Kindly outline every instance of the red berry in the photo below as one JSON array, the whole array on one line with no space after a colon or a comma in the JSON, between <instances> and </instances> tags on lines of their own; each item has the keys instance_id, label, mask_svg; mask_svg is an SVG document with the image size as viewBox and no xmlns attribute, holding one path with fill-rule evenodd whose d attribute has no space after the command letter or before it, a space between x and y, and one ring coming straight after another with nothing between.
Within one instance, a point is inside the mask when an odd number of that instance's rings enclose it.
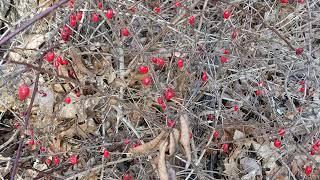
<instances>
[{"instance_id":1,"label":"red berry","mask_svg":"<svg viewBox=\"0 0 320 180\"><path fill-rule=\"evenodd\" d=\"M228 55L230 53L228 49L224 49L224 50L223 54Z\"/></svg>"},{"instance_id":2,"label":"red berry","mask_svg":"<svg viewBox=\"0 0 320 180\"><path fill-rule=\"evenodd\" d=\"M303 48L296 48L295 52L296 50L296 55L301 55L303 52Z\"/></svg>"},{"instance_id":3,"label":"red berry","mask_svg":"<svg viewBox=\"0 0 320 180\"><path fill-rule=\"evenodd\" d=\"M97 7L100 9L104 8L103 7L103 3L102 2L98 2Z\"/></svg>"},{"instance_id":4,"label":"red berry","mask_svg":"<svg viewBox=\"0 0 320 180\"><path fill-rule=\"evenodd\" d=\"M304 0L298 0L298 3L303 4L304 2Z\"/></svg>"},{"instance_id":5,"label":"red berry","mask_svg":"<svg viewBox=\"0 0 320 180\"><path fill-rule=\"evenodd\" d=\"M176 7L180 7L181 6L181 2L177 1L175 4Z\"/></svg>"},{"instance_id":6,"label":"red berry","mask_svg":"<svg viewBox=\"0 0 320 180\"><path fill-rule=\"evenodd\" d=\"M20 123L19 122L15 122L14 125L14 126L17 130L20 126Z\"/></svg>"},{"instance_id":7,"label":"red berry","mask_svg":"<svg viewBox=\"0 0 320 180\"><path fill-rule=\"evenodd\" d=\"M319 149L320 148L316 145L318 144L313 144L312 147L313 150L318 151Z\"/></svg>"},{"instance_id":8,"label":"red berry","mask_svg":"<svg viewBox=\"0 0 320 180\"><path fill-rule=\"evenodd\" d=\"M105 13L105 16L108 18L106 19L111 19L113 16L113 11L114 10L110 9L106 11L108 12Z\"/></svg>"},{"instance_id":9,"label":"red berry","mask_svg":"<svg viewBox=\"0 0 320 180\"><path fill-rule=\"evenodd\" d=\"M151 59L154 64L156 64L158 60L158 58L154 57L151 58Z\"/></svg>"},{"instance_id":10,"label":"red berry","mask_svg":"<svg viewBox=\"0 0 320 180\"><path fill-rule=\"evenodd\" d=\"M224 152L228 152L229 148L229 144L224 144L223 143L222 148Z\"/></svg>"},{"instance_id":11,"label":"red berry","mask_svg":"<svg viewBox=\"0 0 320 180\"><path fill-rule=\"evenodd\" d=\"M301 85L305 85L305 81L302 80L298 83Z\"/></svg>"},{"instance_id":12,"label":"red berry","mask_svg":"<svg viewBox=\"0 0 320 180\"><path fill-rule=\"evenodd\" d=\"M165 62L163 58L157 58L157 64L161 67L165 65Z\"/></svg>"},{"instance_id":13,"label":"red berry","mask_svg":"<svg viewBox=\"0 0 320 180\"><path fill-rule=\"evenodd\" d=\"M280 136L284 136L285 134L285 130L283 128L279 128L278 131L278 135Z\"/></svg>"},{"instance_id":14,"label":"red berry","mask_svg":"<svg viewBox=\"0 0 320 180\"><path fill-rule=\"evenodd\" d=\"M63 31L64 31L70 35L72 34L72 30L66 25L63 27Z\"/></svg>"},{"instance_id":15,"label":"red berry","mask_svg":"<svg viewBox=\"0 0 320 180\"><path fill-rule=\"evenodd\" d=\"M47 52L46 57L46 58L48 62L52 62L54 60L55 56L54 52L51 51Z\"/></svg>"},{"instance_id":16,"label":"red berry","mask_svg":"<svg viewBox=\"0 0 320 180\"><path fill-rule=\"evenodd\" d=\"M285 5L288 3L288 0L281 0L281 3Z\"/></svg>"},{"instance_id":17,"label":"red berry","mask_svg":"<svg viewBox=\"0 0 320 180\"><path fill-rule=\"evenodd\" d=\"M108 158L109 156L109 152L106 148L103 153L104 158Z\"/></svg>"},{"instance_id":18,"label":"red berry","mask_svg":"<svg viewBox=\"0 0 320 180\"><path fill-rule=\"evenodd\" d=\"M70 33L66 32L68 31L62 30L61 33L61 39L64 41L68 41L70 37Z\"/></svg>"},{"instance_id":19,"label":"red berry","mask_svg":"<svg viewBox=\"0 0 320 180\"><path fill-rule=\"evenodd\" d=\"M26 144L31 146L35 144L34 140L32 139L28 139L26 142Z\"/></svg>"},{"instance_id":20,"label":"red berry","mask_svg":"<svg viewBox=\"0 0 320 180\"><path fill-rule=\"evenodd\" d=\"M305 173L308 177L312 172L312 167L310 166L306 166L305 169Z\"/></svg>"},{"instance_id":21,"label":"red berry","mask_svg":"<svg viewBox=\"0 0 320 180\"><path fill-rule=\"evenodd\" d=\"M59 64L62 64L63 61L61 56L58 56L56 60Z\"/></svg>"},{"instance_id":22,"label":"red berry","mask_svg":"<svg viewBox=\"0 0 320 180\"><path fill-rule=\"evenodd\" d=\"M223 15L224 19L229 19L231 15L230 11L226 10L225 9Z\"/></svg>"},{"instance_id":23,"label":"red berry","mask_svg":"<svg viewBox=\"0 0 320 180\"><path fill-rule=\"evenodd\" d=\"M274 145L276 148L280 148L281 146L281 141L277 139L274 140Z\"/></svg>"},{"instance_id":24,"label":"red berry","mask_svg":"<svg viewBox=\"0 0 320 180\"><path fill-rule=\"evenodd\" d=\"M173 128L175 124L175 121L173 120L169 120L167 121L167 125L169 128Z\"/></svg>"},{"instance_id":25,"label":"red berry","mask_svg":"<svg viewBox=\"0 0 320 180\"><path fill-rule=\"evenodd\" d=\"M235 31L233 31L231 35L231 38L234 39L237 37L237 32Z\"/></svg>"},{"instance_id":26,"label":"red berry","mask_svg":"<svg viewBox=\"0 0 320 180\"><path fill-rule=\"evenodd\" d=\"M124 174L123 176L123 180L133 180L132 176L128 174Z\"/></svg>"},{"instance_id":27,"label":"red berry","mask_svg":"<svg viewBox=\"0 0 320 180\"><path fill-rule=\"evenodd\" d=\"M23 101L28 97L30 92L29 88L26 84L22 84L22 86L21 84L18 90L18 92L19 100Z\"/></svg>"},{"instance_id":28,"label":"red berry","mask_svg":"<svg viewBox=\"0 0 320 180\"><path fill-rule=\"evenodd\" d=\"M129 36L129 30L127 28L123 28L122 30L121 28L121 35L125 37Z\"/></svg>"},{"instance_id":29,"label":"red berry","mask_svg":"<svg viewBox=\"0 0 320 180\"><path fill-rule=\"evenodd\" d=\"M191 25L194 25L195 21L195 17L194 16L190 16L188 19L188 23Z\"/></svg>"},{"instance_id":30,"label":"red berry","mask_svg":"<svg viewBox=\"0 0 320 180\"><path fill-rule=\"evenodd\" d=\"M193 135L192 132L189 132L189 139L191 140Z\"/></svg>"},{"instance_id":31,"label":"red berry","mask_svg":"<svg viewBox=\"0 0 320 180\"><path fill-rule=\"evenodd\" d=\"M237 112L239 108L236 104L234 107L234 111Z\"/></svg>"},{"instance_id":32,"label":"red berry","mask_svg":"<svg viewBox=\"0 0 320 180\"><path fill-rule=\"evenodd\" d=\"M46 150L47 149L43 146L41 146L40 149L41 152L45 152Z\"/></svg>"},{"instance_id":33,"label":"red berry","mask_svg":"<svg viewBox=\"0 0 320 180\"><path fill-rule=\"evenodd\" d=\"M320 146L320 140L318 140L314 143L318 146Z\"/></svg>"},{"instance_id":34,"label":"red berry","mask_svg":"<svg viewBox=\"0 0 320 180\"><path fill-rule=\"evenodd\" d=\"M66 97L64 101L66 102L64 103L70 104L71 102L71 98L70 97Z\"/></svg>"},{"instance_id":35,"label":"red berry","mask_svg":"<svg viewBox=\"0 0 320 180\"><path fill-rule=\"evenodd\" d=\"M157 100L158 104L164 104L164 101L162 97L158 97Z\"/></svg>"},{"instance_id":36,"label":"red berry","mask_svg":"<svg viewBox=\"0 0 320 180\"><path fill-rule=\"evenodd\" d=\"M164 111L166 109L166 105L165 104L161 104L161 107Z\"/></svg>"},{"instance_id":37,"label":"red berry","mask_svg":"<svg viewBox=\"0 0 320 180\"><path fill-rule=\"evenodd\" d=\"M220 60L221 64L223 64L227 62L229 60L224 56L220 56Z\"/></svg>"},{"instance_id":38,"label":"red berry","mask_svg":"<svg viewBox=\"0 0 320 180\"><path fill-rule=\"evenodd\" d=\"M138 72L141 74L147 74L148 72L148 66L142 65L138 67Z\"/></svg>"},{"instance_id":39,"label":"red berry","mask_svg":"<svg viewBox=\"0 0 320 180\"><path fill-rule=\"evenodd\" d=\"M202 81L207 81L207 76L206 72L203 72L201 77Z\"/></svg>"},{"instance_id":40,"label":"red berry","mask_svg":"<svg viewBox=\"0 0 320 180\"><path fill-rule=\"evenodd\" d=\"M169 88L164 92L164 96L167 101L171 100L175 95L174 91L170 88Z\"/></svg>"},{"instance_id":41,"label":"red berry","mask_svg":"<svg viewBox=\"0 0 320 180\"><path fill-rule=\"evenodd\" d=\"M71 155L69 158L69 162L73 165L77 164L78 160L77 159L77 155Z\"/></svg>"},{"instance_id":42,"label":"red berry","mask_svg":"<svg viewBox=\"0 0 320 180\"><path fill-rule=\"evenodd\" d=\"M53 162L55 166L59 165L60 161L59 157L58 156L54 156L53 158Z\"/></svg>"},{"instance_id":43,"label":"red berry","mask_svg":"<svg viewBox=\"0 0 320 180\"><path fill-rule=\"evenodd\" d=\"M147 77L143 78L142 82L144 86L147 86L151 84L151 78L150 77Z\"/></svg>"},{"instance_id":44,"label":"red berry","mask_svg":"<svg viewBox=\"0 0 320 180\"><path fill-rule=\"evenodd\" d=\"M214 131L213 134L213 135L216 140L219 136L219 131Z\"/></svg>"},{"instance_id":45,"label":"red berry","mask_svg":"<svg viewBox=\"0 0 320 180\"><path fill-rule=\"evenodd\" d=\"M65 59L61 61L61 64L64 65L68 65L68 60Z\"/></svg>"},{"instance_id":46,"label":"red berry","mask_svg":"<svg viewBox=\"0 0 320 180\"><path fill-rule=\"evenodd\" d=\"M80 97L81 96L81 92L79 91L77 91L76 94L77 97Z\"/></svg>"},{"instance_id":47,"label":"red berry","mask_svg":"<svg viewBox=\"0 0 320 180\"><path fill-rule=\"evenodd\" d=\"M305 88L304 87L300 87L299 89L300 90L298 91L303 93L305 90Z\"/></svg>"},{"instance_id":48,"label":"red berry","mask_svg":"<svg viewBox=\"0 0 320 180\"><path fill-rule=\"evenodd\" d=\"M158 15L161 11L161 8L159 7L155 7L154 9L154 13L155 11Z\"/></svg>"},{"instance_id":49,"label":"red berry","mask_svg":"<svg viewBox=\"0 0 320 180\"><path fill-rule=\"evenodd\" d=\"M92 16L92 20L95 24L96 23L99 21L99 16L95 13L93 13Z\"/></svg>"},{"instance_id":50,"label":"red berry","mask_svg":"<svg viewBox=\"0 0 320 180\"><path fill-rule=\"evenodd\" d=\"M75 15L71 15L70 18L70 24L72 27L76 26L77 18Z\"/></svg>"},{"instance_id":51,"label":"red berry","mask_svg":"<svg viewBox=\"0 0 320 180\"><path fill-rule=\"evenodd\" d=\"M262 91L260 90L256 90L255 92L256 96L260 96L262 93Z\"/></svg>"},{"instance_id":52,"label":"red berry","mask_svg":"<svg viewBox=\"0 0 320 180\"><path fill-rule=\"evenodd\" d=\"M68 2L70 8L73 8L74 4L74 0L69 0L69 4Z\"/></svg>"},{"instance_id":53,"label":"red berry","mask_svg":"<svg viewBox=\"0 0 320 180\"><path fill-rule=\"evenodd\" d=\"M77 14L77 20L80 21L81 21L83 14L83 12L82 11L78 11Z\"/></svg>"},{"instance_id":54,"label":"red berry","mask_svg":"<svg viewBox=\"0 0 320 180\"><path fill-rule=\"evenodd\" d=\"M57 70L59 68L60 64L58 61L54 61L53 65Z\"/></svg>"},{"instance_id":55,"label":"red berry","mask_svg":"<svg viewBox=\"0 0 320 180\"><path fill-rule=\"evenodd\" d=\"M315 155L315 151L313 150L311 150L310 153L310 155Z\"/></svg>"},{"instance_id":56,"label":"red berry","mask_svg":"<svg viewBox=\"0 0 320 180\"><path fill-rule=\"evenodd\" d=\"M184 64L183 60L182 59L178 59L177 62L178 69L182 69Z\"/></svg>"}]
</instances>

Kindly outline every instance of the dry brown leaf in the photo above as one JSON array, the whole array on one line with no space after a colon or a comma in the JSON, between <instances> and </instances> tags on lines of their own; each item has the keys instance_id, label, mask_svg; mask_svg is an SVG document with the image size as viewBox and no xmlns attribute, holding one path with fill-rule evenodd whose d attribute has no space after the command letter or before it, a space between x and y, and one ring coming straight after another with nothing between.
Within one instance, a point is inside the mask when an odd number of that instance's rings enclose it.
<instances>
[{"instance_id":1,"label":"dry brown leaf","mask_svg":"<svg viewBox=\"0 0 320 180\"><path fill-rule=\"evenodd\" d=\"M136 147L132 148L129 149L129 153L131 153L137 155L141 155L149 153L156 150L157 149L160 142L167 134L165 131L162 131L157 137L149 142Z\"/></svg>"},{"instance_id":2,"label":"dry brown leaf","mask_svg":"<svg viewBox=\"0 0 320 180\"><path fill-rule=\"evenodd\" d=\"M171 156L175 153L176 149L176 140L175 142L173 131L171 134L170 132L169 147L169 156Z\"/></svg>"},{"instance_id":3,"label":"dry brown leaf","mask_svg":"<svg viewBox=\"0 0 320 180\"><path fill-rule=\"evenodd\" d=\"M180 142L183 147L187 158L187 162L185 168L187 169L191 163L191 158L192 160L191 154L191 150L189 134L189 125L188 118L187 114L184 114L180 116L180 124L181 128L180 130L181 134L180 138Z\"/></svg>"},{"instance_id":4,"label":"dry brown leaf","mask_svg":"<svg viewBox=\"0 0 320 180\"><path fill-rule=\"evenodd\" d=\"M166 154L166 150L168 143L167 141L164 141L160 144L159 149L159 153L158 168L160 180L168 180L169 178L167 171L166 164L166 158L165 160Z\"/></svg>"},{"instance_id":5,"label":"dry brown leaf","mask_svg":"<svg viewBox=\"0 0 320 180\"><path fill-rule=\"evenodd\" d=\"M70 50L69 52L71 57L73 61L73 62L80 72L88 76L93 77L95 76L91 71L86 68L86 67L82 62L82 57L78 54L80 54L80 50L73 46L72 47L71 45Z\"/></svg>"}]
</instances>

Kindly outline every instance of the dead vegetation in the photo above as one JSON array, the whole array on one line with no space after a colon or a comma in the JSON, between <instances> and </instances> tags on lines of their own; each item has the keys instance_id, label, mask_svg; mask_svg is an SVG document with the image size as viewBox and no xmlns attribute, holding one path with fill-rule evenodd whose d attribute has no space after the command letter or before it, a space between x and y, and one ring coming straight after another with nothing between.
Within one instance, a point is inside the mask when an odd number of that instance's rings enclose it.
<instances>
[{"instance_id":1,"label":"dead vegetation","mask_svg":"<svg viewBox=\"0 0 320 180\"><path fill-rule=\"evenodd\" d=\"M189 179L319 179L320 149L319 77L320 67L320 0L263 1L249 0L230 1L218 0L149 1L87 0L40 0L36 1L22 0L5 0L0 3L0 179L7 179L156 179L164 180ZM31 89L23 101L18 100L25 95L17 90L23 84ZM55 57L52 62L48 56L48 52L54 52ZM77 18L76 25L72 25L72 18ZM139 70L142 65L148 68Z\"/></svg>"}]
</instances>

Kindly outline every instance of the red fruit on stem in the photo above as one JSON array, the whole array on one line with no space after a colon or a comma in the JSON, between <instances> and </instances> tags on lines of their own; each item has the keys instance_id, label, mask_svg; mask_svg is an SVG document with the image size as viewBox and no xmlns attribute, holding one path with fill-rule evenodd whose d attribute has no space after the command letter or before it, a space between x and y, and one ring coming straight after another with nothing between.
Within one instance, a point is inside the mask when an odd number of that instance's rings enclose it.
<instances>
[{"instance_id":1,"label":"red fruit on stem","mask_svg":"<svg viewBox=\"0 0 320 180\"><path fill-rule=\"evenodd\" d=\"M262 93L262 91L260 90L256 90L255 92L256 96L260 96Z\"/></svg>"},{"instance_id":2,"label":"red fruit on stem","mask_svg":"<svg viewBox=\"0 0 320 180\"><path fill-rule=\"evenodd\" d=\"M70 37L70 33L66 32L68 31L62 30L61 33L61 39L64 41L68 41Z\"/></svg>"},{"instance_id":3,"label":"red fruit on stem","mask_svg":"<svg viewBox=\"0 0 320 180\"><path fill-rule=\"evenodd\" d=\"M164 104L164 101L162 97L158 97L157 100L158 104Z\"/></svg>"},{"instance_id":4,"label":"red fruit on stem","mask_svg":"<svg viewBox=\"0 0 320 180\"><path fill-rule=\"evenodd\" d=\"M147 86L151 84L151 78L150 77L147 77L143 78L142 82L144 86Z\"/></svg>"},{"instance_id":5,"label":"red fruit on stem","mask_svg":"<svg viewBox=\"0 0 320 180\"><path fill-rule=\"evenodd\" d=\"M59 64L62 64L63 60L61 56L58 56L56 60Z\"/></svg>"},{"instance_id":6,"label":"red fruit on stem","mask_svg":"<svg viewBox=\"0 0 320 180\"><path fill-rule=\"evenodd\" d=\"M165 104L161 104L161 107L164 111L166 109L166 105Z\"/></svg>"},{"instance_id":7,"label":"red fruit on stem","mask_svg":"<svg viewBox=\"0 0 320 180\"><path fill-rule=\"evenodd\" d=\"M76 94L77 97L80 97L81 96L81 92L79 91L77 91Z\"/></svg>"},{"instance_id":8,"label":"red fruit on stem","mask_svg":"<svg viewBox=\"0 0 320 180\"><path fill-rule=\"evenodd\" d=\"M55 53L51 51L47 52L46 56L46 60L49 62L52 62L53 61L55 57Z\"/></svg>"},{"instance_id":9,"label":"red fruit on stem","mask_svg":"<svg viewBox=\"0 0 320 180\"><path fill-rule=\"evenodd\" d=\"M109 156L109 152L106 148L103 153L104 158L108 158Z\"/></svg>"},{"instance_id":10,"label":"red fruit on stem","mask_svg":"<svg viewBox=\"0 0 320 180\"><path fill-rule=\"evenodd\" d=\"M14 126L17 130L20 126L20 123L19 122L15 122L14 125Z\"/></svg>"},{"instance_id":11,"label":"red fruit on stem","mask_svg":"<svg viewBox=\"0 0 320 180\"><path fill-rule=\"evenodd\" d=\"M71 15L70 18L70 24L72 27L76 26L77 18L75 15Z\"/></svg>"},{"instance_id":12,"label":"red fruit on stem","mask_svg":"<svg viewBox=\"0 0 320 180\"><path fill-rule=\"evenodd\" d=\"M206 72L203 72L201 77L202 81L207 81L207 76Z\"/></svg>"},{"instance_id":13,"label":"red fruit on stem","mask_svg":"<svg viewBox=\"0 0 320 180\"><path fill-rule=\"evenodd\" d=\"M166 91L165 89L164 96L167 101L168 101L172 99L175 95L174 91L170 88L169 87Z\"/></svg>"},{"instance_id":14,"label":"red fruit on stem","mask_svg":"<svg viewBox=\"0 0 320 180\"><path fill-rule=\"evenodd\" d=\"M308 177L312 172L312 167L310 166L306 166L305 169L305 173Z\"/></svg>"},{"instance_id":15,"label":"red fruit on stem","mask_svg":"<svg viewBox=\"0 0 320 180\"><path fill-rule=\"evenodd\" d=\"M182 59L178 59L177 62L178 69L182 69L184 64L183 60Z\"/></svg>"},{"instance_id":16,"label":"red fruit on stem","mask_svg":"<svg viewBox=\"0 0 320 180\"><path fill-rule=\"evenodd\" d=\"M141 74L147 74L148 72L148 66L142 65L138 67L138 72Z\"/></svg>"},{"instance_id":17,"label":"red fruit on stem","mask_svg":"<svg viewBox=\"0 0 320 180\"><path fill-rule=\"evenodd\" d=\"M224 19L229 19L231 15L230 11L226 10L225 9L223 15Z\"/></svg>"},{"instance_id":18,"label":"red fruit on stem","mask_svg":"<svg viewBox=\"0 0 320 180\"><path fill-rule=\"evenodd\" d=\"M69 8L73 8L74 4L74 0L69 0L68 5L69 3Z\"/></svg>"},{"instance_id":19,"label":"red fruit on stem","mask_svg":"<svg viewBox=\"0 0 320 180\"><path fill-rule=\"evenodd\" d=\"M163 67L165 64L165 62L163 58L157 58L157 64L161 67Z\"/></svg>"},{"instance_id":20,"label":"red fruit on stem","mask_svg":"<svg viewBox=\"0 0 320 180\"><path fill-rule=\"evenodd\" d=\"M281 3L285 5L288 3L288 0L281 0Z\"/></svg>"},{"instance_id":21,"label":"red fruit on stem","mask_svg":"<svg viewBox=\"0 0 320 180\"><path fill-rule=\"evenodd\" d=\"M213 134L213 135L216 140L219 136L219 131L214 131Z\"/></svg>"},{"instance_id":22,"label":"red fruit on stem","mask_svg":"<svg viewBox=\"0 0 320 180\"><path fill-rule=\"evenodd\" d=\"M224 152L228 152L229 148L229 144L224 144L223 143L222 148Z\"/></svg>"},{"instance_id":23,"label":"red fruit on stem","mask_svg":"<svg viewBox=\"0 0 320 180\"><path fill-rule=\"evenodd\" d=\"M195 21L195 17L194 16L190 16L188 19L188 23L191 25L194 25Z\"/></svg>"},{"instance_id":24,"label":"red fruit on stem","mask_svg":"<svg viewBox=\"0 0 320 180\"><path fill-rule=\"evenodd\" d=\"M281 141L277 139L274 140L274 145L276 148L280 148L281 146Z\"/></svg>"},{"instance_id":25,"label":"red fruit on stem","mask_svg":"<svg viewBox=\"0 0 320 180\"><path fill-rule=\"evenodd\" d=\"M234 107L234 111L237 112L239 108L236 104Z\"/></svg>"},{"instance_id":26,"label":"red fruit on stem","mask_svg":"<svg viewBox=\"0 0 320 180\"><path fill-rule=\"evenodd\" d=\"M304 87L300 87L299 89L300 90L298 91L303 93L305 90L305 88Z\"/></svg>"},{"instance_id":27,"label":"red fruit on stem","mask_svg":"<svg viewBox=\"0 0 320 180\"><path fill-rule=\"evenodd\" d=\"M295 52L296 50L296 55L301 55L303 52L303 48L296 48Z\"/></svg>"},{"instance_id":28,"label":"red fruit on stem","mask_svg":"<svg viewBox=\"0 0 320 180\"><path fill-rule=\"evenodd\" d=\"M304 0L298 0L298 3L303 4L304 2Z\"/></svg>"},{"instance_id":29,"label":"red fruit on stem","mask_svg":"<svg viewBox=\"0 0 320 180\"><path fill-rule=\"evenodd\" d=\"M305 81L302 80L298 83L301 85L305 85Z\"/></svg>"},{"instance_id":30,"label":"red fruit on stem","mask_svg":"<svg viewBox=\"0 0 320 180\"><path fill-rule=\"evenodd\" d=\"M223 64L227 62L229 60L224 56L220 56L220 60L221 64Z\"/></svg>"},{"instance_id":31,"label":"red fruit on stem","mask_svg":"<svg viewBox=\"0 0 320 180\"><path fill-rule=\"evenodd\" d=\"M159 7L155 7L154 10L155 13L159 14L161 12L161 8Z\"/></svg>"},{"instance_id":32,"label":"red fruit on stem","mask_svg":"<svg viewBox=\"0 0 320 180\"><path fill-rule=\"evenodd\" d=\"M23 101L28 97L30 92L29 87L25 84L23 84L19 86L18 92L19 100Z\"/></svg>"},{"instance_id":33,"label":"red fruit on stem","mask_svg":"<svg viewBox=\"0 0 320 180\"><path fill-rule=\"evenodd\" d=\"M315 151L313 150L311 150L310 153L310 155L315 155Z\"/></svg>"},{"instance_id":34,"label":"red fruit on stem","mask_svg":"<svg viewBox=\"0 0 320 180\"><path fill-rule=\"evenodd\" d=\"M175 124L175 121L173 120L169 120L167 121L167 125L169 128L173 128Z\"/></svg>"},{"instance_id":35,"label":"red fruit on stem","mask_svg":"<svg viewBox=\"0 0 320 180\"><path fill-rule=\"evenodd\" d=\"M53 162L55 166L59 165L60 161L59 157L58 156L54 156L53 158Z\"/></svg>"},{"instance_id":36,"label":"red fruit on stem","mask_svg":"<svg viewBox=\"0 0 320 180\"><path fill-rule=\"evenodd\" d=\"M175 4L176 7L180 7L181 6L181 2L177 1Z\"/></svg>"},{"instance_id":37,"label":"red fruit on stem","mask_svg":"<svg viewBox=\"0 0 320 180\"><path fill-rule=\"evenodd\" d=\"M77 155L71 155L69 158L69 162L73 165L78 164L76 163L78 162Z\"/></svg>"},{"instance_id":38,"label":"red fruit on stem","mask_svg":"<svg viewBox=\"0 0 320 180\"><path fill-rule=\"evenodd\" d=\"M125 37L129 36L129 30L127 28L123 28L122 30L121 28L121 35Z\"/></svg>"},{"instance_id":39,"label":"red fruit on stem","mask_svg":"<svg viewBox=\"0 0 320 180\"><path fill-rule=\"evenodd\" d=\"M64 65L68 65L68 60L65 59L61 61L61 64Z\"/></svg>"},{"instance_id":40,"label":"red fruit on stem","mask_svg":"<svg viewBox=\"0 0 320 180\"><path fill-rule=\"evenodd\" d=\"M154 57L151 58L151 59L154 64L157 64L158 58Z\"/></svg>"},{"instance_id":41,"label":"red fruit on stem","mask_svg":"<svg viewBox=\"0 0 320 180\"><path fill-rule=\"evenodd\" d=\"M65 101L66 104L70 104L71 102L71 98L70 97L66 97L64 101Z\"/></svg>"},{"instance_id":42,"label":"red fruit on stem","mask_svg":"<svg viewBox=\"0 0 320 180\"><path fill-rule=\"evenodd\" d=\"M96 23L99 21L99 16L95 13L93 13L92 16L92 20L95 24Z\"/></svg>"},{"instance_id":43,"label":"red fruit on stem","mask_svg":"<svg viewBox=\"0 0 320 180\"><path fill-rule=\"evenodd\" d=\"M45 152L46 151L46 147L42 146L41 145L40 150L41 152Z\"/></svg>"},{"instance_id":44,"label":"red fruit on stem","mask_svg":"<svg viewBox=\"0 0 320 180\"><path fill-rule=\"evenodd\" d=\"M83 12L82 11L78 11L77 14L77 20L80 21L82 20Z\"/></svg>"},{"instance_id":45,"label":"red fruit on stem","mask_svg":"<svg viewBox=\"0 0 320 180\"><path fill-rule=\"evenodd\" d=\"M97 6L99 8L97 9L102 9L103 7L103 3L102 2L98 2Z\"/></svg>"},{"instance_id":46,"label":"red fruit on stem","mask_svg":"<svg viewBox=\"0 0 320 180\"><path fill-rule=\"evenodd\" d=\"M193 136L192 132L189 132L189 139L191 140Z\"/></svg>"},{"instance_id":47,"label":"red fruit on stem","mask_svg":"<svg viewBox=\"0 0 320 180\"><path fill-rule=\"evenodd\" d=\"M224 50L223 54L228 55L230 53L228 49L224 49Z\"/></svg>"},{"instance_id":48,"label":"red fruit on stem","mask_svg":"<svg viewBox=\"0 0 320 180\"><path fill-rule=\"evenodd\" d=\"M123 176L123 180L133 180L132 176L128 174L124 174Z\"/></svg>"},{"instance_id":49,"label":"red fruit on stem","mask_svg":"<svg viewBox=\"0 0 320 180\"><path fill-rule=\"evenodd\" d=\"M278 135L280 136L284 136L285 134L285 130L283 128L279 128L278 131Z\"/></svg>"},{"instance_id":50,"label":"red fruit on stem","mask_svg":"<svg viewBox=\"0 0 320 180\"><path fill-rule=\"evenodd\" d=\"M112 19L113 15L113 11L114 10L110 9L106 11L108 12L105 13L106 18L108 19Z\"/></svg>"},{"instance_id":51,"label":"red fruit on stem","mask_svg":"<svg viewBox=\"0 0 320 180\"><path fill-rule=\"evenodd\" d=\"M319 149L320 148L316 145L318 144L313 144L312 147L313 150L318 151Z\"/></svg>"},{"instance_id":52,"label":"red fruit on stem","mask_svg":"<svg viewBox=\"0 0 320 180\"><path fill-rule=\"evenodd\" d=\"M231 38L234 39L237 37L237 32L235 31L233 31L231 35Z\"/></svg>"},{"instance_id":53,"label":"red fruit on stem","mask_svg":"<svg viewBox=\"0 0 320 180\"><path fill-rule=\"evenodd\" d=\"M26 142L26 144L31 146L35 144L34 140L32 139L28 139Z\"/></svg>"}]
</instances>

